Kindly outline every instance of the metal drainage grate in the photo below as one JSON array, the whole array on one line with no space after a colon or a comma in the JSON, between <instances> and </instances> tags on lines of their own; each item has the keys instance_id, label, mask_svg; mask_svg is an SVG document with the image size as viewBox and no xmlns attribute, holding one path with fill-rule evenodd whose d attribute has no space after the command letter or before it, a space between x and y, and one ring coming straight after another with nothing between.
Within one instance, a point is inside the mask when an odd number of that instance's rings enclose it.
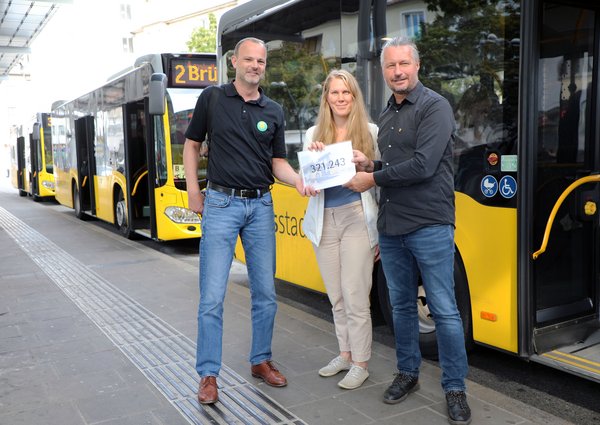
<instances>
[{"instance_id":1,"label":"metal drainage grate","mask_svg":"<svg viewBox=\"0 0 600 425\"><path fill-rule=\"evenodd\" d=\"M51 241L0 206L0 224L18 245L113 343L181 413L191 424L232 424L257 425L284 424L306 425L300 419L244 379L234 371L223 364L219 378L219 403L205 406L199 404L196 397L198 379L195 369L196 344L88 267L70 255Z\"/></svg>"}]
</instances>

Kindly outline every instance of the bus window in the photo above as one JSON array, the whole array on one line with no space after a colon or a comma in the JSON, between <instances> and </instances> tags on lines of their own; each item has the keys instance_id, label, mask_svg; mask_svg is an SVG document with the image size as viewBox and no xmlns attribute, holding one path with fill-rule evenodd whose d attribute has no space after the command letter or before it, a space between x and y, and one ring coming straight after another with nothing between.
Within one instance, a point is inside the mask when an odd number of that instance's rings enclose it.
<instances>
[{"instance_id":1,"label":"bus window","mask_svg":"<svg viewBox=\"0 0 600 425\"><path fill-rule=\"evenodd\" d=\"M98 111L96 115L96 125L94 149L95 161L96 167L95 174L102 176L109 175L108 168L108 160L105 139L105 131L106 111ZM76 158L72 159L70 166L76 169ZM74 149L73 151L72 150L74 156Z\"/></svg>"},{"instance_id":2,"label":"bus window","mask_svg":"<svg viewBox=\"0 0 600 425\"><path fill-rule=\"evenodd\" d=\"M48 173L52 174L53 172L52 144L52 132L51 121L48 114L43 114L43 137L44 145L43 149L44 153L45 171Z\"/></svg>"},{"instance_id":3,"label":"bus window","mask_svg":"<svg viewBox=\"0 0 600 425\"><path fill-rule=\"evenodd\" d=\"M166 144L164 131L164 127L162 124L162 116L153 116L154 124L154 145L156 169L156 178L158 187L163 186L168 181L166 152Z\"/></svg>"},{"instance_id":4,"label":"bus window","mask_svg":"<svg viewBox=\"0 0 600 425\"><path fill-rule=\"evenodd\" d=\"M35 142L35 146L37 158L35 166L36 166L36 171L42 171L42 169L43 163L42 165L43 146L40 139Z\"/></svg>"},{"instance_id":5,"label":"bus window","mask_svg":"<svg viewBox=\"0 0 600 425\"><path fill-rule=\"evenodd\" d=\"M191 120L199 93L199 90L181 89L171 89L168 93L167 100L169 115L171 142L171 150L173 169L173 173L176 187L185 189L185 175L183 163L183 148L185 141L185 132ZM207 157L200 157L198 165L198 178L201 184L201 188L205 187L206 181Z\"/></svg>"},{"instance_id":6,"label":"bus window","mask_svg":"<svg viewBox=\"0 0 600 425\"><path fill-rule=\"evenodd\" d=\"M125 161L124 152L124 132L123 110L121 106L119 106L108 111L107 114L106 148L108 149L109 165L114 169L124 174L124 165Z\"/></svg>"}]
</instances>

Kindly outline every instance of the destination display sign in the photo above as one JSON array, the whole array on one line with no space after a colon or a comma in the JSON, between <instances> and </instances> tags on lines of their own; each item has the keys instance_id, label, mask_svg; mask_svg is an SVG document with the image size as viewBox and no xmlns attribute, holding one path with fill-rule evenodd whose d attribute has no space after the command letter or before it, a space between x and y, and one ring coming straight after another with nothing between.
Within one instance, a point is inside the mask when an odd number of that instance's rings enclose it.
<instances>
[{"instance_id":1,"label":"destination display sign","mask_svg":"<svg viewBox=\"0 0 600 425\"><path fill-rule=\"evenodd\" d=\"M217 84L218 75L217 74L217 68L215 59L198 57L174 57L170 59L169 87L192 88L203 88Z\"/></svg>"}]
</instances>

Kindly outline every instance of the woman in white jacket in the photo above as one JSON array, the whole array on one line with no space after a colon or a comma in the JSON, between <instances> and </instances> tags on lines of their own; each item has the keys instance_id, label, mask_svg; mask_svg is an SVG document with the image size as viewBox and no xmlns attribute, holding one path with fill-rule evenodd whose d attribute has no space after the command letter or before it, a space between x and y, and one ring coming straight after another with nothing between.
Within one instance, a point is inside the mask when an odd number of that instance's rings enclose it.
<instances>
[{"instance_id":1,"label":"woman in white jacket","mask_svg":"<svg viewBox=\"0 0 600 425\"><path fill-rule=\"evenodd\" d=\"M314 247L321 274L331 303L340 354L318 371L321 376L332 376L343 370L350 370L338 384L341 388L350 389L359 387L369 376L367 366L371 355L372 327L369 296L372 284L372 272L377 249L378 237L376 226L377 204L374 188L360 194L340 186L324 189L316 197L310 197L303 224L303 231ZM377 159L377 126L370 123L361 92L355 77L345 70L332 70L325 80L316 125L307 130L304 150L322 150L326 145L350 140L354 150L359 150L372 159Z\"/></svg>"}]
</instances>

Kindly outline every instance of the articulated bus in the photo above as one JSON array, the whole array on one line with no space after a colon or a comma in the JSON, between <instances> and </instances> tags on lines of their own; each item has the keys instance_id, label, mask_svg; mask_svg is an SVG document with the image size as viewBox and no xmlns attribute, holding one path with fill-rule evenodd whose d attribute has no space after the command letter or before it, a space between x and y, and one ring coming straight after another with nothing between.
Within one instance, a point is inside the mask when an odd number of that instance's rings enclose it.
<instances>
[{"instance_id":1,"label":"articulated bus","mask_svg":"<svg viewBox=\"0 0 600 425\"><path fill-rule=\"evenodd\" d=\"M54 198L54 183L51 136L51 119L49 113L37 113L33 119L33 123L30 127L31 132L26 131L26 126L20 126L20 131L11 147L11 180L13 185L19 192L20 196L30 196L36 201Z\"/></svg>"},{"instance_id":2,"label":"articulated bus","mask_svg":"<svg viewBox=\"0 0 600 425\"><path fill-rule=\"evenodd\" d=\"M481 344L600 382L600 240L598 204L600 200L600 30L600 3L562 0L486 0L474 2L447 2L436 0L293 0L287 1L253 0L225 13L219 22L218 58L219 78L222 82L234 76L229 60L237 40L251 35L266 41L268 48L267 74L263 84L266 94L283 105L286 116L288 156L294 161L306 129L315 122L322 83L329 70L341 67L353 73L360 82L371 117L376 120L391 94L381 76L380 53L385 39L398 35L413 37L421 53L420 81L445 96L453 107L457 126L454 155L456 208L455 292L468 345ZM277 278L315 290L324 291L311 245L301 230L307 201L296 195L294 189L278 183L273 187L278 248ZM435 326L428 309L426 293L421 289L418 303L422 353L435 354ZM390 312L385 279L379 267L374 276L372 302L389 320ZM237 255L243 259L243 250L238 246Z\"/></svg>"},{"instance_id":3,"label":"articulated bus","mask_svg":"<svg viewBox=\"0 0 600 425\"><path fill-rule=\"evenodd\" d=\"M217 82L216 60L214 54L186 54L156 54L143 56L137 60L132 68L113 78L101 87L69 102L56 102L52 109L53 144L57 202L74 209L77 217L84 219L91 216L114 224L125 237L131 238L138 235L162 241L200 237L200 218L188 208L183 161L184 134L192 115L198 96L204 88ZM150 113L152 79L155 72L165 76L160 99L161 111ZM199 179L205 179L206 159L199 159Z\"/></svg>"}]
</instances>

